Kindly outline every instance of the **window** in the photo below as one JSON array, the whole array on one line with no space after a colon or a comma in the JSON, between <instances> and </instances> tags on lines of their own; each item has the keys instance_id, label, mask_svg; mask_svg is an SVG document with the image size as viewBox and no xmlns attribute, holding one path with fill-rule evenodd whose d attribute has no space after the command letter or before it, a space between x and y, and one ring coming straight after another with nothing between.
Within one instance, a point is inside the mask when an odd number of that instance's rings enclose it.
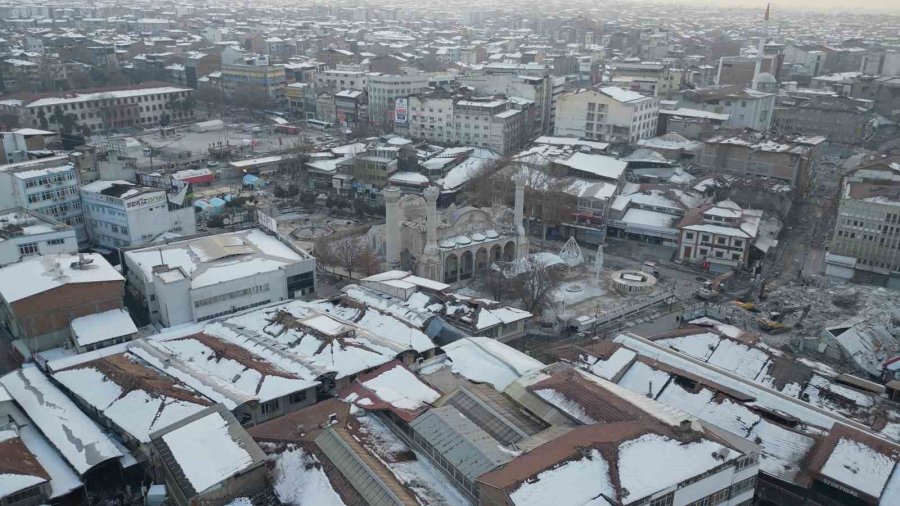
<instances>
[{"instance_id":1,"label":"window","mask_svg":"<svg viewBox=\"0 0 900 506\"><path fill-rule=\"evenodd\" d=\"M289 395L289 404L296 404L304 401L307 397L307 393L304 389L304 391L295 392Z\"/></svg>"},{"instance_id":2,"label":"window","mask_svg":"<svg viewBox=\"0 0 900 506\"><path fill-rule=\"evenodd\" d=\"M51 239L53 240L48 240L47 243L49 245L60 245L65 243L64 239Z\"/></svg>"},{"instance_id":3,"label":"window","mask_svg":"<svg viewBox=\"0 0 900 506\"><path fill-rule=\"evenodd\" d=\"M742 248L743 246L743 240L735 239L734 242L734 246L737 247Z\"/></svg>"},{"instance_id":4,"label":"window","mask_svg":"<svg viewBox=\"0 0 900 506\"><path fill-rule=\"evenodd\" d=\"M756 476L751 477L734 484L731 488L731 496L733 497L741 494L742 493L755 487Z\"/></svg>"},{"instance_id":5,"label":"window","mask_svg":"<svg viewBox=\"0 0 900 506\"><path fill-rule=\"evenodd\" d=\"M727 241L726 242L726 238L722 237L717 237L717 244L721 245L725 245Z\"/></svg>"},{"instance_id":6,"label":"window","mask_svg":"<svg viewBox=\"0 0 900 506\"><path fill-rule=\"evenodd\" d=\"M711 239L709 234L701 234L701 241L704 242L709 243Z\"/></svg>"},{"instance_id":7,"label":"window","mask_svg":"<svg viewBox=\"0 0 900 506\"><path fill-rule=\"evenodd\" d=\"M650 501L649 506L671 506L673 503L674 493L670 493L665 496L654 499Z\"/></svg>"},{"instance_id":8,"label":"window","mask_svg":"<svg viewBox=\"0 0 900 506\"><path fill-rule=\"evenodd\" d=\"M722 251L715 251L715 257L718 258L723 258L724 254Z\"/></svg>"},{"instance_id":9,"label":"window","mask_svg":"<svg viewBox=\"0 0 900 506\"><path fill-rule=\"evenodd\" d=\"M268 414L277 411L280 407L280 399L275 399L264 403L260 404L262 414Z\"/></svg>"},{"instance_id":10,"label":"window","mask_svg":"<svg viewBox=\"0 0 900 506\"><path fill-rule=\"evenodd\" d=\"M38 253L38 248L37 243L23 243L18 246L19 255L22 256L30 255Z\"/></svg>"}]
</instances>

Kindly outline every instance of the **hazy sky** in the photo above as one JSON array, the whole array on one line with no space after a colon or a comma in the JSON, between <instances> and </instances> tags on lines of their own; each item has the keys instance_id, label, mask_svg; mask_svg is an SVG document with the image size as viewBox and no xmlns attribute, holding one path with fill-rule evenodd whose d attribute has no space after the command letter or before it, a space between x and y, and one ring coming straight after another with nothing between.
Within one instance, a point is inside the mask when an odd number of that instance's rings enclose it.
<instances>
[{"instance_id":1,"label":"hazy sky","mask_svg":"<svg viewBox=\"0 0 900 506\"><path fill-rule=\"evenodd\" d=\"M871 12L875 11L895 13L900 13L900 0L789 0L776 0L771 2L774 10L784 9L824 10L837 11ZM746 7L758 7L763 11L768 2L764 0L646 0L658 3L693 3L708 4L718 6L727 6L732 5Z\"/></svg>"}]
</instances>

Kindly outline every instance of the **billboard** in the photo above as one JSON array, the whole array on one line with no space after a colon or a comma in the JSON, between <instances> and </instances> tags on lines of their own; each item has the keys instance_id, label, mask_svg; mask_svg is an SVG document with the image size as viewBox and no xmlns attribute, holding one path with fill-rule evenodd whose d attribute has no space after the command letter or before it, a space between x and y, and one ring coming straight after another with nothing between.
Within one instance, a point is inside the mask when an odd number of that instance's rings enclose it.
<instances>
[{"instance_id":1,"label":"billboard","mask_svg":"<svg viewBox=\"0 0 900 506\"><path fill-rule=\"evenodd\" d=\"M277 223L275 218L257 209L257 222L262 228L271 232L277 235Z\"/></svg>"},{"instance_id":2,"label":"billboard","mask_svg":"<svg viewBox=\"0 0 900 506\"><path fill-rule=\"evenodd\" d=\"M406 125L408 121L408 98L396 98L395 103L394 118L395 124L402 125Z\"/></svg>"}]
</instances>

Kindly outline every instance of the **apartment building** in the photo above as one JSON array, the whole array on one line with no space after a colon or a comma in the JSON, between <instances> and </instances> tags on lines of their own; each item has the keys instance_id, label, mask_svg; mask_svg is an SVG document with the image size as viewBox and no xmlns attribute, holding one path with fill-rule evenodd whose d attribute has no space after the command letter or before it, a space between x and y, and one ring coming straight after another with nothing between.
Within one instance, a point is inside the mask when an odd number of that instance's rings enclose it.
<instances>
[{"instance_id":1,"label":"apartment building","mask_svg":"<svg viewBox=\"0 0 900 506\"><path fill-rule=\"evenodd\" d=\"M161 123L184 122L192 120L194 112L191 103L192 89L169 86L155 86L151 84L127 89L115 89L90 93L56 94L28 101L7 101L0 107L0 111L18 114L22 125L47 130L87 129L93 133L116 128L140 127L151 127ZM61 117L70 118L65 121Z\"/></svg>"},{"instance_id":2,"label":"apartment building","mask_svg":"<svg viewBox=\"0 0 900 506\"><path fill-rule=\"evenodd\" d=\"M285 85L285 72L283 66L270 64L269 56L254 54L229 46L222 51L221 60L221 77L225 94L229 96L242 89L251 88L265 91L272 100L280 99L283 95L283 89Z\"/></svg>"},{"instance_id":3,"label":"apartment building","mask_svg":"<svg viewBox=\"0 0 900 506\"><path fill-rule=\"evenodd\" d=\"M562 96L557 103L555 126L555 135L608 142L620 142L633 143L656 136L659 108L659 99L616 87L603 87L594 89L583 90Z\"/></svg>"},{"instance_id":4,"label":"apartment building","mask_svg":"<svg viewBox=\"0 0 900 506\"><path fill-rule=\"evenodd\" d=\"M900 288L900 163L893 161L879 161L858 168L846 174L840 192L840 204L834 231L826 259L826 273L831 276L847 279L858 278L893 288Z\"/></svg>"},{"instance_id":5,"label":"apartment building","mask_svg":"<svg viewBox=\"0 0 900 506\"><path fill-rule=\"evenodd\" d=\"M329 69L318 71L315 75L315 84L318 92L329 90L333 92L350 89L357 90L366 90L368 85L370 74L366 72L358 70Z\"/></svg>"},{"instance_id":6,"label":"apartment building","mask_svg":"<svg viewBox=\"0 0 900 506\"><path fill-rule=\"evenodd\" d=\"M747 176L754 176L772 178L793 186L803 196L809 189L813 169L818 161L825 137L812 137L796 136L774 137L746 134L739 136L718 136L706 140L697 160L698 164L703 170Z\"/></svg>"},{"instance_id":7,"label":"apartment building","mask_svg":"<svg viewBox=\"0 0 900 506\"><path fill-rule=\"evenodd\" d=\"M556 87L554 79L544 65L534 64L514 64L492 63L484 66L480 73L461 76L456 80L461 84L473 88L476 94L504 95L508 97L520 97L534 103L533 118L529 126L528 137L533 138L553 132L553 124L556 101L562 93L562 86ZM566 78L559 78L563 83Z\"/></svg>"},{"instance_id":8,"label":"apartment building","mask_svg":"<svg viewBox=\"0 0 900 506\"><path fill-rule=\"evenodd\" d=\"M456 144L487 148L500 153L507 153L525 144L529 138L528 120L531 116L528 109L520 109L521 105L505 99L460 99L438 92L434 94L412 96L409 100L409 131L411 137L445 144Z\"/></svg>"},{"instance_id":9,"label":"apartment building","mask_svg":"<svg viewBox=\"0 0 900 506\"><path fill-rule=\"evenodd\" d=\"M86 248L88 239L84 228L82 206L78 190L79 176L76 166L70 162L68 156L61 155L51 157L21 162L0 166L0 208L6 209L16 207L21 207L52 218L70 226L75 230L79 245Z\"/></svg>"},{"instance_id":10,"label":"apartment building","mask_svg":"<svg viewBox=\"0 0 900 506\"><path fill-rule=\"evenodd\" d=\"M679 106L684 108L697 109L713 113L729 115L728 127L736 129L747 128L762 132L767 131L771 126L775 105L776 95L735 85L715 86L693 90L685 92Z\"/></svg>"},{"instance_id":11,"label":"apartment building","mask_svg":"<svg viewBox=\"0 0 900 506\"><path fill-rule=\"evenodd\" d=\"M82 186L80 190L87 234L94 246L114 250L118 248L144 244L154 240L169 232L182 235L190 235L196 233L196 220L194 210L189 206L170 210L166 189L138 186L126 181L107 181L101 180Z\"/></svg>"},{"instance_id":12,"label":"apartment building","mask_svg":"<svg viewBox=\"0 0 900 506\"><path fill-rule=\"evenodd\" d=\"M610 67L610 80L613 85L632 90L636 89L658 98L668 99L679 88L681 73L672 71L668 64L656 62L617 62Z\"/></svg>"},{"instance_id":13,"label":"apartment building","mask_svg":"<svg viewBox=\"0 0 900 506\"><path fill-rule=\"evenodd\" d=\"M38 213L20 207L0 211L0 266L11 264L33 255L52 255L78 252L78 242L74 229L70 226Z\"/></svg>"},{"instance_id":14,"label":"apartment building","mask_svg":"<svg viewBox=\"0 0 900 506\"><path fill-rule=\"evenodd\" d=\"M874 131L875 117L871 102L844 97L832 96L817 96L808 99L791 97L779 99L774 112L773 131L779 134L800 134L814 136L825 136L831 143L858 144L865 142Z\"/></svg>"},{"instance_id":15,"label":"apartment building","mask_svg":"<svg viewBox=\"0 0 900 506\"><path fill-rule=\"evenodd\" d=\"M376 124L393 126L395 119L394 115L395 109L395 100L426 90L429 86L429 77L424 74L396 75L380 75L374 74L369 76L366 88L368 92L369 113L370 121Z\"/></svg>"}]
</instances>

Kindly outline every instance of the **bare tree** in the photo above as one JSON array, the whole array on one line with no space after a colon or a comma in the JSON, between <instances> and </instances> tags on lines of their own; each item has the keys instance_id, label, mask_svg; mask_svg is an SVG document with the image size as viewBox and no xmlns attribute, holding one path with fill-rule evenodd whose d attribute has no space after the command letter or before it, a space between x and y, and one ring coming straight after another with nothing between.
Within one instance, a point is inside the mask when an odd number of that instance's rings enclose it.
<instances>
[{"instance_id":1,"label":"bare tree","mask_svg":"<svg viewBox=\"0 0 900 506\"><path fill-rule=\"evenodd\" d=\"M326 267L331 267L333 274L333 269L336 264L336 258L330 241L323 239L319 239L314 244L314 254L316 258L317 266L321 266L324 271Z\"/></svg>"},{"instance_id":2,"label":"bare tree","mask_svg":"<svg viewBox=\"0 0 900 506\"><path fill-rule=\"evenodd\" d=\"M554 294L561 280L561 273L559 269L547 265L540 256L528 255L518 261L517 269L518 273L513 280L512 287L513 292L521 299L526 309L530 312L549 306L554 302Z\"/></svg>"},{"instance_id":3,"label":"bare tree","mask_svg":"<svg viewBox=\"0 0 900 506\"><path fill-rule=\"evenodd\" d=\"M468 203L474 206L488 207L496 203L512 205L514 195L507 171L502 169L509 167L510 163L509 158L504 157L486 162L479 168L474 176L469 181L466 186L465 193Z\"/></svg>"},{"instance_id":4,"label":"bare tree","mask_svg":"<svg viewBox=\"0 0 900 506\"><path fill-rule=\"evenodd\" d=\"M382 271L382 265L378 255L367 246L361 250L357 263L358 270L367 276L373 275Z\"/></svg>"},{"instance_id":5,"label":"bare tree","mask_svg":"<svg viewBox=\"0 0 900 506\"><path fill-rule=\"evenodd\" d=\"M363 252L364 248L357 238L350 237L334 241L330 245L334 255L336 264L346 270L348 277L352 279L352 275L359 265L359 259Z\"/></svg>"},{"instance_id":6,"label":"bare tree","mask_svg":"<svg viewBox=\"0 0 900 506\"><path fill-rule=\"evenodd\" d=\"M577 200L575 196L566 191L571 183L571 179L548 169L542 170L531 170L527 172L525 203L525 214L527 218L539 220L542 228L541 243L543 249L547 234L549 226L559 226L563 221L570 216L577 207Z\"/></svg>"}]
</instances>

